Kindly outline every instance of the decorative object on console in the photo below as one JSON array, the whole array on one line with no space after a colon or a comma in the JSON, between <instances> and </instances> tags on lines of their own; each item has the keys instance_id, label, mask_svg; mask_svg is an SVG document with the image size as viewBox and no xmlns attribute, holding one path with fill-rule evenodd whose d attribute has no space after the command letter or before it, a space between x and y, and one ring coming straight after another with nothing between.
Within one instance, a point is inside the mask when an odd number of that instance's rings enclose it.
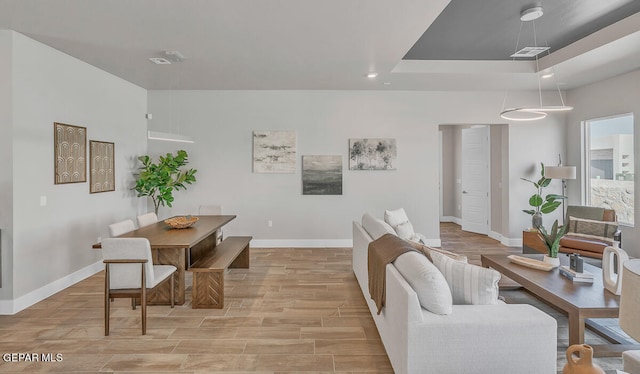
<instances>
[{"instance_id":1,"label":"decorative object on console","mask_svg":"<svg viewBox=\"0 0 640 374\"><path fill-rule=\"evenodd\" d=\"M296 165L296 131L253 131L253 173L295 173Z\"/></svg>"},{"instance_id":2,"label":"decorative object on console","mask_svg":"<svg viewBox=\"0 0 640 374\"><path fill-rule=\"evenodd\" d=\"M54 122L54 163L55 167L54 180L55 184L75 183L86 182L86 128L77 126Z\"/></svg>"},{"instance_id":3,"label":"decorative object on console","mask_svg":"<svg viewBox=\"0 0 640 374\"><path fill-rule=\"evenodd\" d=\"M623 266L622 275L622 292L620 298L620 302L619 323L622 330L635 340L640 341L640 310L640 259L633 259L625 262ZM640 350L631 350L623 352L624 371L634 374L640 374Z\"/></svg>"},{"instance_id":4,"label":"decorative object on console","mask_svg":"<svg viewBox=\"0 0 640 374\"><path fill-rule=\"evenodd\" d=\"M540 226L539 229L538 234L545 244L548 251L548 254L544 256L544 261L552 264L556 267L560 265L559 259L557 257L560 246L560 241L566 230L566 226L558 227L558 220L556 219L553 224L550 233L543 227L545 226Z\"/></svg>"},{"instance_id":5,"label":"decorative object on console","mask_svg":"<svg viewBox=\"0 0 640 374\"><path fill-rule=\"evenodd\" d=\"M561 205L561 201L566 198L564 195L548 194L543 197L543 188L547 187L550 183L552 179L545 177L545 165L541 162L541 169L540 173L541 177L538 181L534 181L524 178L519 178L533 184L536 189L536 193L530 197L528 203L534 209L523 210L523 212L532 216L532 227L538 229L542 224L542 215L550 213L556 210Z\"/></svg>"},{"instance_id":6,"label":"decorative object on console","mask_svg":"<svg viewBox=\"0 0 640 374\"><path fill-rule=\"evenodd\" d=\"M593 349L591 346L584 344L576 344L569 347L566 352L567 363L565 365L562 372L564 374L605 374L605 371L600 367L592 362L593 354ZM579 353L579 357L576 361L574 354Z\"/></svg>"},{"instance_id":7,"label":"decorative object on console","mask_svg":"<svg viewBox=\"0 0 640 374\"><path fill-rule=\"evenodd\" d=\"M349 139L349 170L396 170L395 163L397 155L396 139L390 138L374 138L368 139Z\"/></svg>"},{"instance_id":8,"label":"decorative object on console","mask_svg":"<svg viewBox=\"0 0 640 374\"><path fill-rule=\"evenodd\" d=\"M115 191L115 179L114 150L115 146L113 142L107 142L90 140L90 193L97 193L102 192Z\"/></svg>"},{"instance_id":9,"label":"decorative object on console","mask_svg":"<svg viewBox=\"0 0 640 374\"><path fill-rule=\"evenodd\" d=\"M142 164L141 171L136 180L136 186L132 189L136 190L138 197L148 196L152 198L154 206L154 213L158 215L159 205L171 207L174 200L173 191L181 189L187 190L186 184L191 184L196 182L196 169L189 169L185 171L179 169L188 163L188 156L187 152L183 150L179 150L176 155L169 153L164 156L160 156L157 164L153 163L148 155L137 157Z\"/></svg>"},{"instance_id":10,"label":"decorative object on console","mask_svg":"<svg viewBox=\"0 0 640 374\"><path fill-rule=\"evenodd\" d=\"M566 111L574 108L565 104L552 67L538 72L538 56L545 52L550 56L550 49L545 41L544 46L538 46L535 25L535 20L541 17L544 14L542 6L538 5L527 9L522 10L520 17L521 23L514 54L510 56L514 61L518 58L535 58L539 103L534 103L530 105L518 105L514 107L506 108L508 92L508 88L505 92L500 116L505 119L516 121L528 121L542 119L546 117L548 112ZM543 105L542 84L541 80L548 77L554 80L556 90L559 97L559 105ZM527 46L521 49L518 44L521 39L522 28L525 22L531 22L532 26L534 46Z\"/></svg>"},{"instance_id":11,"label":"decorative object on console","mask_svg":"<svg viewBox=\"0 0 640 374\"><path fill-rule=\"evenodd\" d=\"M338 155L312 155L312 156L302 156L302 179L303 195L342 195L342 157Z\"/></svg>"},{"instance_id":12,"label":"decorative object on console","mask_svg":"<svg viewBox=\"0 0 640 374\"><path fill-rule=\"evenodd\" d=\"M629 258L628 254L616 245L614 246L605 247L603 254L602 262L603 280L604 288L616 295L620 295L621 293L623 272L623 265Z\"/></svg>"},{"instance_id":13,"label":"decorative object on console","mask_svg":"<svg viewBox=\"0 0 640 374\"><path fill-rule=\"evenodd\" d=\"M521 256L512 255L507 256L510 261L520 265L540 270L549 271L551 270L556 267L548 262L546 262Z\"/></svg>"},{"instance_id":14,"label":"decorative object on console","mask_svg":"<svg viewBox=\"0 0 640 374\"><path fill-rule=\"evenodd\" d=\"M199 218L198 217L188 216L176 216L178 217L174 217L164 220L165 223L174 229L183 229L187 228L191 226L199 220Z\"/></svg>"},{"instance_id":15,"label":"decorative object on console","mask_svg":"<svg viewBox=\"0 0 640 374\"><path fill-rule=\"evenodd\" d=\"M559 161L558 166L547 166L544 172L544 177L551 179L560 179L562 184L562 196L566 196L567 180L572 179L570 180L576 179L576 166L562 166L562 162L560 154L558 156ZM563 221L566 213L565 206L565 199L562 199L562 203Z\"/></svg>"}]
</instances>

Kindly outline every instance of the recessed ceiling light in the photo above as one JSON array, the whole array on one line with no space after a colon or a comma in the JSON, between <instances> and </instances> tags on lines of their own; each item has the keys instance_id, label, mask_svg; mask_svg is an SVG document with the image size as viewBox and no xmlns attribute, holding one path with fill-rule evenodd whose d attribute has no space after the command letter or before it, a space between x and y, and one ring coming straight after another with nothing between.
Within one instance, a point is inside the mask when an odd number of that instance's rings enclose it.
<instances>
[{"instance_id":1,"label":"recessed ceiling light","mask_svg":"<svg viewBox=\"0 0 640 374\"><path fill-rule=\"evenodd\" d=\"M542 73L541 78L546 79L550 78L554 76L554 73L551 71L547 72L543 72L543 75Z\"/></svg>"},{"instance_id":2,"label":"recessed ceiling light","mask_svg":"<svg viewBox=\"0 0 640 374\"><path fill-rule=\"evenodd\" d=\"M391 82L383 82L383 85L391 85Z\"/></svg>"},{"instance_id":3,"label":"recessed ceiling light","mask_svg":"<svg viewBox=\"0 0 640 374\"><path fill-rule=\"evenodd\" d=\"M379 74L375 72L371 72L367 74L366 77L369 78L376 78L378 75Z\"/></svg>"},{"instance_id":4,"label":"recessed ceiling light","mask_svg":"<svg viewBox=\"0 0 640 374\"><path fill-rule=\"evenodd\" d=\"M154 57L148 59L155 64L159 64L161 65L166 64L170 64L172 63L168 60L164 58L160 58Z\"/></svg>"}]
</instances>

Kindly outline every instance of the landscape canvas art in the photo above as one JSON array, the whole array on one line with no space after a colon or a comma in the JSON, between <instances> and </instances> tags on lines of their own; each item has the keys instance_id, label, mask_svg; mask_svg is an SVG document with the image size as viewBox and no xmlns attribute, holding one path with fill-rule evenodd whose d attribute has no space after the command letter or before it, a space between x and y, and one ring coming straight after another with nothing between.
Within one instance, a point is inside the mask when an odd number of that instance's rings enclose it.
<instances>
[{"instance_id":1,"label":"landscape canvas art","mask_svg":"<svg viewBox=\"0 0 640 374\"><path fill-rule=\"evenodd\" d=\"M395 170L397 165L395 165L397 154L396 139L388 138L364 138L360 139L349 139L349 170Z\"/></svg>"},{"instance_id":2,"label":"landscape canvas art","mask_svg":"<svg viewBox=\"0 0 640 374\"><path fill-rule=\"evenodd\" d=\"M296 133L293 131L253 131L253 173L295 173L296 159Z\"/></svg>"},{"instance_id":3,"label":"landscape canvas art","mask_svg":"<svg viewBox=\"0 0 640 374\"><path fill-rule=\"evenodd\" d=\"M302 157L302 173L303 195L342 195L342 157L339 155L313 155Z\"/></svg>"}]
</instances>

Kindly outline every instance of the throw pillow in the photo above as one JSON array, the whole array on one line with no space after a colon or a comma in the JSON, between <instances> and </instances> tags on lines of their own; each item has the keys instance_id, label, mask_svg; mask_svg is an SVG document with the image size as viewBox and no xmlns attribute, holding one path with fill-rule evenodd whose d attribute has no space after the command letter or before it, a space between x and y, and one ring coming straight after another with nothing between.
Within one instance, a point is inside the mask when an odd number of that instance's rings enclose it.
<instances>
[{"instance_id":1,"label":"throw pillow","mask_svg":"<svg viewBox=\"0 0 640 374\"><path fill-rule=\"evenodd\" d=\"M570 216L568 226L568 233L575 236L602 240L613 243L613 237L618 228L617 222L602 221L586 219Z\"/></svg>"},{"instance_id":2,"label":"throw pillow","mask_svg":"<svg viewBox=\"0 0 640 374\"><path fill-rule=\"evenodd\" d=\"M405 279L417 294L421 306L425 309L435 314L445 315L452 313L452 295L447 282L441 272L423 254L413 251L402 254L394 261L394 265L398 271Z\"/></svg>"},{"instance_id":3,"label":"throw pillow","mask_svg":"<svg viewBox=\"0 0 640 374\"><path fill-rule=\"evenodd\" d=\"M416 235L415 234L413 227L408 218L403 208L400 208L395 210L385 210L384 219L395 231L400 238L408 240Z\"/></svg>"},{"instance_id":4,"label":"throw pillow","mask_svg":"<svg viewBox=\"0 0 640 374\"><path fill-rule=\"evenodd\" d=\"M362 226L369 234L374 240L380 238L385 234L390 233L396 235L395 230L388 224L382 220L376 217L369 213L365 213L362 217Z\"/></svg>"},{"instance_id":5,"label":"throw pillow","mask_svg":"<svg viewBox=\"0 0 640 374\"><path fill-rule=\"evenodd\" d=\"M467 256L457 254L453 252L449 251L443 249L430 247L422 244L417 243L414 241L408 241L411 246L415 249L421 252L426 255L429 260L433 262L433 259L431 255L432 251L434 251L445 255L453 259L464 263L468 262Z\"/></svg>"},{"instance_id":6,"label":"throw pillow","mask_svg":"<svg viewBox=\"0 0 640 374\"><path fill-rule=\"evenodd\" d=\"M384 221L386 222L395 229L399 225L404 223L409 222L409 220L404 209L400 208L395 210L385 210L384 217Z\"/></svg>"},{"instance_id":7,"label":"throw pillow","mask_svg":"<svg viewBox=\"0 0 640 374\"><path fill-rule=\"evenodd\" d=\"M451 290L454 305L478 305L497 304L499 293L498 283L502 275L495 270L461 262L456 261L445 255L432 250L431 254L434 264L443 274Z\"/></svg>"}]
</instances>

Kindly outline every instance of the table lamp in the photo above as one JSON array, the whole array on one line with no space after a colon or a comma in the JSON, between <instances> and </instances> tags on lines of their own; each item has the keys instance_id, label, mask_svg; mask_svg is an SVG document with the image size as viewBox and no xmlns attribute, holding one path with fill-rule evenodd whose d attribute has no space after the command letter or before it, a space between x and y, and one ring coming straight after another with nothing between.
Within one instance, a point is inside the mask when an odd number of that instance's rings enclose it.
<instances>
[{"instance_id":1,"label":"table lamp","mask_svg":"<svg viewBox=\"0 0 640 374\"><path fill-rule=\"evenodd\" d=\"M635 340L640 340L640 259L627 260L623 265L622 282L622 289L620 299L619 324L624 331ZM640 350L631 350L623 352L624 371L633 374L640 374Z\"/></svg>"}]
</instances>

